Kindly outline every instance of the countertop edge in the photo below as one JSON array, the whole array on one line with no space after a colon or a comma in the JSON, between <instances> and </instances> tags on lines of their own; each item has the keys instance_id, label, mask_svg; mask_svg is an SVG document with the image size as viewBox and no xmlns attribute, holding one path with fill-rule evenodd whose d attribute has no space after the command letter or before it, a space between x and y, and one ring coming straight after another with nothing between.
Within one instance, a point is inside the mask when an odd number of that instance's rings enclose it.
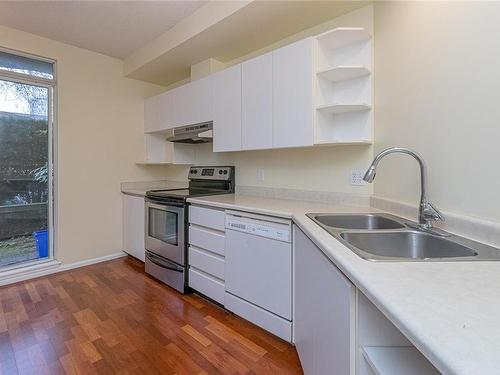
<instances>
[{"instance_id":1,"label":"countertop edge","mask_svg":"<svg viewBox=\"0 0 500 375\"><path fill-rule=\"evenodd\" d=\"M288 219L293 219L292 213L287 213L280 211L269 210L261 209L249 206L244 206L225 203L218 202L208 201L202 199L192 198L188 198L187 201L189 203L198 204L197 205L209 207L220 208L237 211L251 212L251 213L264 215L278 217Z\"/></svg>"},{"instance_id":2,"label":"countertop edge","mask_svg":"<svg viewBox=\"0 0 500 375\"><path fill-rule=\"evenodd\" d=\"M145 198L145 193L135 192L123 190L122 189L121 194L122 194L130 196L141 197Z\"/></svg>"}]
</instances>

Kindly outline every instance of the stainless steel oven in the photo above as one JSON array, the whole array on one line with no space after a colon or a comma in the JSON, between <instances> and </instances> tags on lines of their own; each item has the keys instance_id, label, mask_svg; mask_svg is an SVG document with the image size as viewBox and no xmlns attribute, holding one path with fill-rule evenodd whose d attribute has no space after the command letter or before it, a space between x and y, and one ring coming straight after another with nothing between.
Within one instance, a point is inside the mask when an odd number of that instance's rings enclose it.
<instances>
[{"instance_id":1,"label":"stainless steel oven","mask_svg":"<svg viewBox=\"0 0 500 375\"><path fill-rule=\"evenodd\" d=\"M146 193L145 207L145 246L146 250L145 271L149 274L184 294L188 289L187 271L188 265L187 253L188 233L188 206L186 199L190 197L220 194L226 194L234 192L234 167L191 167L188 175L189 183L188 188L182 189L152 190Z\"/></svg>"},{"instance_id":2,"label":"stainless steel oven","mask_svg":"<svg viewBox=\"0 0 500 375\"><path fill-rule=\"evenodd\" d=\"M184 203L176 203L156 202L146 198L145 207L145 244L146 250L145 271L149 274L167 284L182 293L185 293L186 283L186 274L185 265L186 261L185 230L186 209Z\"/></svg>"},{"instance_id":3,"label":"stainless steel oven","mask_svg":"<svg viewBox=\"0 0 500 375\"><path fill-rule=\"evenodd\" d=\"M185 256L184 252L185 246L185 210L184 205L177 206L161 204L146 200L146 213L145 218L146 232L145 241L146 249L162 257L182 265L185 260Z\"/></svg>"}]
</instances>

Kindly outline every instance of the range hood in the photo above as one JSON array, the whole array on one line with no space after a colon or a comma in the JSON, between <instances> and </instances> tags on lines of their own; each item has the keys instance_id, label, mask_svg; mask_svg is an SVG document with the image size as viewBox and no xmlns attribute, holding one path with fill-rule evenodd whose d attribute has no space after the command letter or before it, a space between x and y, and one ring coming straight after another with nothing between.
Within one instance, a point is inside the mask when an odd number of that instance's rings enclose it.
<instances>
[{"instance_id":1,"label":"range hood","mask_svg":"<svg viewBox=\"0 0 500 375\"><path fill-rule=\"evenodd\" d=\"M183 143L193 144L213 142L213 131L212 133L213 125L211 121L202 123L174 128L169 130L167 134L166 140L170 142Z\"/></svg>"}]
</instances>

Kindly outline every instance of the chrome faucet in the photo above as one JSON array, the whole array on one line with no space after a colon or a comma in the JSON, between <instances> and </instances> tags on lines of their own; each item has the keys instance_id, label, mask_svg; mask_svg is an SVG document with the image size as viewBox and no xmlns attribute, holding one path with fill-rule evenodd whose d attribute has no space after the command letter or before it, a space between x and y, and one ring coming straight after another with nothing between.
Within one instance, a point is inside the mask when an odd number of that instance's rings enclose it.
<instances>
[{"instance_id":1,"label":"chrome faucet","mask_svg":"<svg viewBox=\"0 0 500 375\"><path fill-rule=\"evenodd\" d=\"M390 154L395 153L401 153L409 155L415 158L419 164L420 168L421 182L421 195L419 209L419 222L418 227L421 229L434 232L433 227L433 221L445 221L444 217L440 211L431 203L428 200L426 190L427 192L427 174L425 162L419 154L407 148L393 147L392 148L388 148L379 153L374 159L371 165L367 171L363 179L368 183L372 183L376 175L376 169L381 159Z\"/></svg>"}]
</instances>

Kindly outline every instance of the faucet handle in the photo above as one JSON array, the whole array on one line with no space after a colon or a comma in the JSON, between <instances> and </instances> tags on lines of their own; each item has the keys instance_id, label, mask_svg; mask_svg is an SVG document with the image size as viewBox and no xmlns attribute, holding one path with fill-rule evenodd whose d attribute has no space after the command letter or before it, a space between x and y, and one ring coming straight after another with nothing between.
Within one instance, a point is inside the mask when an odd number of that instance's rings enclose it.
<instances>
[{"instance_id":1,"label":"faucet handle","mask_svg":"<svg viewBox=\"0 0 500 375\"><path fill-rule=\"evenodd\" d=\"M427 201L424 205L422 213L426 223L426 226L431 227L432 227L432 221L441 221L441 222L445 221L445 217L444 216L432 203L428 202Z\"/></svg>"}]
</instances>

